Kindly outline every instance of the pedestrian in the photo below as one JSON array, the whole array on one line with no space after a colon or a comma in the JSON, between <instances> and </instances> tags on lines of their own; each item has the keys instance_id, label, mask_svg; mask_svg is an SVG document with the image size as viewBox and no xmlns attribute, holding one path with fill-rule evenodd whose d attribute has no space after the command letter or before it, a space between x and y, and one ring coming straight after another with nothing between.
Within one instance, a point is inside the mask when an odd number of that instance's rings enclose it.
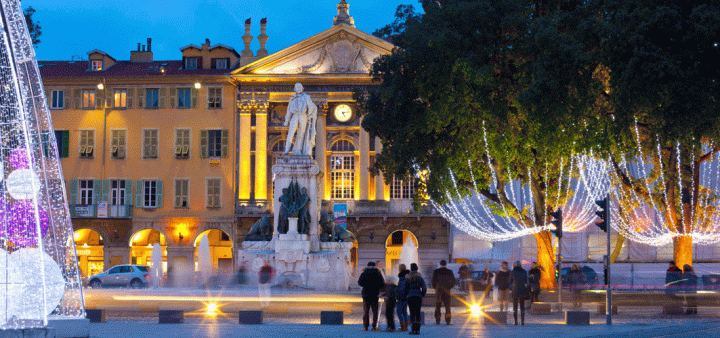
<instances>
[{"instance_id":1,"label":"pedestrian","mask_svg":"<svg viewBox=\"0 0 720 338\"><path fill-rule=\"evenodd\" d=\"M384 280L385 277L386 279L386 273L383 267L383 262L378 260L378 261L375 262L377 268L381 274Z\"/></svg>"},{"instance_id":2,"label":"pedestrian","mask_svg":"<svg viewBox=\"0 0 720 338\"><path fill-rule=\"evenodd\" d=\"M522 267L520 261L516 261L513 268L510 278L512 298L513 300L513 307L514 325L518 325L517 317L518 311L518 306L520 306L521 318L521 325L524 325L525 309L525 301L528 297L528 273Z\"/></svg>"},{"instance_id":3,"label":"pedestrian","mask_svg":"<svg viewBox=\"0 0 720 338\"><path fill-rule=\"evenodd\" d=\"M677 267L675 261L670 261L669 266L666 272L665 284L665 288L666 294L673 295L680 288L683 271Z\"/></svg>"},{"instance_id":4,"label":"pedestrian","mask_svg":"<svg viewBox=\"0 0 720 338\"><path fill-rule=\"evenodd\" d=\"M451 299L452 289L457 283L455 276L452 270L448 269L446 260L442 259L439 263L440 267L433 272L433 276L431 282L432 287L435 289L435 316L436 324L439 325L441 320L441 308L444 303L445 309L445 321L447 325L451 325Z\"/></svg>"},{"instance_id":5,"label":"pedestrian","mask_svg":"<svg viewBox=\"0 0 720 338\"><path fill-rule=\"evenodd\" d=\"M528 282L530 286L530 303L537 302L539 301L540 283L542 272L540 268L536 262L532 262L531 268L528 273L528 277L529 281Z\"/></svg>"},{"instance_id":6,"label":"pedestrian","mask_svg":"<svg viewBox=\"0 0 720 338\"><path fill-rule=\"evenodd\" d=\"M492 290L493 286L493 280L494 274L490 271L488 267L486 267L481 275L480 280L481 288L484 290L484 294L482 302L484 304L485 300L488 299L489 295Z\"/></svg>"},{"instance_id":7,"label":"pedestrian","mask_svg":"<svg viewBox=\"0 0 720 338\"><path fill-rule=\"evenodd\" d=\"M410 311L411 330L409 333L412 335L419 335L421 323L420 320L420 315L422 303L422 298L426 295L427 289L425 282L418 271L418 267L416 263L411 263L411 272L406 275L406 280L402 291L406 297Z\"/></svg>"},{"instance_id":8,"label":"pedestrian","mask_svg":"<svg viewBox=\"0 0 720 338\"><path fill-rule=\"evenodd\" d=\"M267 307L269 305L270 297L271 297L270 288L271 284L270 283L275 272L270 263L266 260L261 268L259 272L259 285L258 283L259 294L263 307Z\"/></svg>"},{"instance_id":9,"label":"pedestrian","mask_svg":"<svg viewBox=\"0 0 720 338\"><path fill-rule=\"evenodd\" d=\"M400 328L397 332L404 332L408 330L409 323L407 298L402 291L406 282L406 275L410 272L404 264L400 264L399 267L398 281L396 295L396 310L398 318Z\"/></svg>"},{"instance_id":10,"label":"pedestrian","mask_svg":"<svg viewBox=\"0 0 720 338\"><path fill-rule=\"evenodd\" d=\"M581 308L582 304L581 293L587 280L585 275L581 268L577 264L573 264L569 273L568 274L568 284L570 288L572 293L573 303L573 308Z\"/></svg>"},{"instance_id":11,"label":"pedestrian","mask_svg":"<svg viewBox=\"0 0 720 338\"><path fill-rule=\"evenodd\" d=\"M385 308L386 320L387 326L385 332L394 332L395 330L394 314L395 312L397 292L396 293L397 288L394 276L387 276L383 294L385 302Z\"/></svg>"},{"instance_id":12,"label":"pedestrian","mask_svg":"<svg viewBox=\"0 0 720 338\"><path fill-rule=\"evenodd\" d=\"M380 291L384 286L385 282L380 272L376 267L374 262L368 262L367 266L361 274L358 281L358 285L362 287L361 293L363 301L363 331L367 331L369 326L369 313L371 309L373 313L372 331L377 331L378 313L378 298Z\"/></svg>"},{"instance_id":13,"label":"pedestrian","mask_svg":"<svg viewBox=\"0 0 720 338\"><path fill-rule=\"evenodd\" d=\"M460 267L458 271L459 275L459 281L460 291L465 292L467 291L467 282L470 276L470 270L468 266L464 263L460 266Z\"/></svg>"},{"instance_id":14,"label":"pedestrian","mask_svg":"<svg viewBox=\"0 0 720 338\"><path fill-rule=\"evenodd\" d=\"M243 261L245 262L241 263L235 278L235 280L238 285L242 285L246 284L247 280L246 276L247 266L248 265L247 261Z\"/></svg>"},{"instance_id":15,"label":"pedestrian","mask_svg":"<svg viewBox=\"0 0 720 338\"><path fill-rule=\"evenodd\" d=\"M695 295L697 290L697 280L698 278L694 272L693 268L688 264L683 265L682 283L687 303L685 314L691 315L692 314L697 314L697 300Z\"/></svg>"},{"instance_id":16,"label":"pedestrian","mask_svg":"<svg viewBox=\"0 0 720 338\"><path fill-rule=\"evenodd\" d=\"M497 286L498 291L499 295L500 309L501 312L507 310L508 295L508 291L510 287L510 272L508 269L508 262L502 262L500 270L496 273L495 280L495 286Z\"/></svg>"}]
</instances>

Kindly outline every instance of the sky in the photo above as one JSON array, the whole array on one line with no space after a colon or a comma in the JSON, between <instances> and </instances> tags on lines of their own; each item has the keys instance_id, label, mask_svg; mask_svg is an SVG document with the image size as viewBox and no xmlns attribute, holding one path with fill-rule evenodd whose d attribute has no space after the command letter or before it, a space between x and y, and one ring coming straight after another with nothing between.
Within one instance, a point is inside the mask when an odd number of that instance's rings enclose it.
<instances>
[{"instance_id":1,"label":"sky","mask_svg":"<svg viewBox=\"0 0 720 338\"><path fill-rule=\"evenodd\" d=\"M307 0L301 1L279 0L107 0L22 0L23 8L31 6L37 11L32 18L42 27L41 41L36 50L38 60L55 61L76 59L87 60L87 52L96 49L102 50L118 60L129 60L131 50L137 50L137 43L146 44L147 38L152 38L152 49L155 60L181 60L180 48L190 44L200 45L210 38L211 45L221 43L235 48L238 53L245 49L241 37L245 34L244 23L247 18L252 18L251 34L255 37L260 34L260 18L268 17L267 33L269 37L266 48L271 54L317 34L331 27L340 0ZM412 4L417 9L421 8L416 0L348 0L350 15L354 17L356 28L369 33L393 21L396 7L401 4ZM255 52L260 48L256 37L250 47Z\"/></svg>"}]
</instances>

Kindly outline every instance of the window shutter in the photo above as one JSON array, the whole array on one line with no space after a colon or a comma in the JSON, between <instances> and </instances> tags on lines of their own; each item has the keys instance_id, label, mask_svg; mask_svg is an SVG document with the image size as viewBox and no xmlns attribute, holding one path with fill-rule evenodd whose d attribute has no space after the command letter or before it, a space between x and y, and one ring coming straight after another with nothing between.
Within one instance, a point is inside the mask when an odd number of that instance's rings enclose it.
<instances>
[{"instance_id":1,"label":"window shutter","mask_svg":"<svg viewBox=\"0 0 720 338\"><path fill-rule=\"evenodd\" d=\"M133 88L128 88L126 98L127 96L127 107L128 109L132 108L133 104L133 100L135 93L135 89Z\"/></svg>"},{"instance_id":2,"label":"window shutter","mask_svg":"<svg viewBox=\"0 0 720 338\"><path fill-rule=\"evenodd\" d=\"M197 69L204 69L203 63L203 59L202 57L198 57L197 60Z\"/></svg>"},{"instance_id":3,"label":"window shutter","mask_svg":"<svg viewBox=\"0 0 720 338\"><path fill-rule=\"evenodd\" d=\"M70 107L71 97L71 93L69 88L63 88L63 93L64 101L63 108L65 109L69 109Z\"/></svg>"},{"instance_id":4,"label":"window shutter","mask_svg":"<svg viewBox=\"0 0 720 338\"><path fill-rule=\"evenodd\" d=\"M200 157L203 158L207 158L208 156L208 130L201 130L200 143L200 153L201 151Z\"/></svg>"},{"instance_id":5,"label":"window shutter","mask_svg":"<svg viewBox=\"0 0 720 338\"><path fill-rule=\"evenodd\" d=\"M91 199L92 204L97 204L101 200L102 188L103 181L101 180L93 180L93 190L92 201Z\"/></svg>"},{"instance_id":6,"label":"window shutter","mask_svg":"<svg viewBox=\"0 0 720 338\"><path fill-rule=\"evenodd\" d=\"M74 107L72 108L79 109L81 108L82 101L81 103L81 90L79 89L74 89L73 94L74 103Z\"/></svg>"},{"instance_id":7,"label":"window shutter","mask_svg":"<svg viewBox=\"0 0 720 338\"><path fill-rule=\"evenodd\" d=\"M69 189L70 192L69 197L70 195L68 205L73 205L77 204L78 184L78 180L74 179L70 180L70 184Z\"/></svg>"},{"instance_id":8,"label":"window shutter","mask_svg":"<svg viewBox=\"0 0 720 338\"><path fill-rule=\"evenodd\" d=\"M157 204L157 208L162 208L163 206L163 181L161 180L157 180L156 183L156 191L157 193L156 198Z\"/></svg>"},{"instance_id":9,"label":"window shutter","mask_svg":"<svg viewBox=\"0 0 720 338\"><path fill-rule=\"evenodd\" d=\"M133 182L133 180L125 180L125 198L124 205L132 205Z\"/></svg>"},{"instance_id":10,"label":"window shutter","mask_svg":"<svg viewBox=\"0 0 720 338\"><path fill-rule=\"evenodd\" d=\"M139 88L137 92L137 102L138 108L142 108L144 104L145 89L143 88Z\"/></svg>"},{"instance_id":11,"label":"window shutter","mask_svg":"<svg viewBox=\"0 0 720 338\"><path fill-rule=\"evenodd\" d=\"M61 157L66 158L69 156L69 130L63 130L62 133L62 150Z\"/></svg>"},{"instance_id":12,"label":"window shutter","mask_svg":"<svg viewBox=\"0 0 720 338\"><path fill-rule=\"evenodd\" d=\"M182 60L182 65L181 69L187 69L186 66L187 65L186 61L186 57L183 57Z\"/></svg>"},{"instance_id":13,"label":"window shutter","mask_svg":"<svg viewBox=\"0 0 720 338\"><path fill-rule=\"evenodd\" d=\"M198 106L198 102L199 90L195 88L194 87L191 91L191 96L192 108L197 108Z\"/></svg>"},{"instance_id":14,"label":"window shutter","mask_svg":"<svg viewBox=\"0 0 720 338\"><path fill-rule=\"evenodd\" d=\"M135 193L136 191L135 200L135 206L140 208L144 207L143 196L144 191L143 180L137 180L135 186Z\"/></svg>"},{"instance_id":15,"label":"window shutter","mask_svg":"<svg viewBox=\"0 0 720 338\"><path fill-rule=\"evenodd\" d=\"M221 156L226 159L229 155L228 146L228 130L224 128L221 132Z\"/></svg>"},{"instance_id":16,"label":"window shutter","mask_svg":"<svg viewBox=\"0 0 720 338\"><path fill-rule=\"evenodd\" d=\"M118 142L118 158L125 158L126 154L126 131L122 130L120 131L119 132L120 136Z\"/></svg>"},{"instance_id":17,"label":"window shutter","mask_svg":"<svg viewBox=\"0 0 720 338\"><path fill-rule=\"evenodd\" d=\"M159 108L165 108L166 106L166 96L167 92L166 88L163 87L158 90L159 94Z\"/></svg>"},{"instance_id":18,"label":"window shutter","mask_svg":"<svg viewBox=\"0 0 720 338\"><path fill-rule=\"evenodd\" d=\"M102 181L102 193L100 196L100 201L103 201L108 202L111 200L110 195L111 185L111 181L107 179L103 180Z\"/></svg>"},{"instance_id":19,"label":"window shutter","mask_svg":"<svg viewBox=\"0 0 720 338\"><path fill-rule=\"evenodd\" d=\"M177 93L177 89L173 87L172 86L169 90L169 100L168 104L169 108L175 108L177 104L177 97L176 99Z\"/></svg>"},{"instance_id":20,"label":"window shutter","mask_svg":"<svg viewBox=\"0 0 720 338\"><path fill-rule=\"evenodd\" d=\"M104 96L105 90L99 90L99 88L96 92L96 96L95 97L96 101L95 108L98 109L102 109L104 106L105 101Z\"/></svg>"}]
</instances>

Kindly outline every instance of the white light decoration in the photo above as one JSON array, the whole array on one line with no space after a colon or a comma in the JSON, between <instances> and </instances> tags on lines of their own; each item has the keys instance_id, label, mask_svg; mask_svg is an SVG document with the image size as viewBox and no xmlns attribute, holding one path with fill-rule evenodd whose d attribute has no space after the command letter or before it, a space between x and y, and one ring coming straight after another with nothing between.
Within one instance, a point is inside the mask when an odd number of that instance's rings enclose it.
<instances>
[{"instance_id":1,"label":"white light decoration","mask_svg":"<svg viewBox=\"0 0 720 338\"><path fill-rule=\"evenodd\" d=\"M502 216L498 214L508 215L507 205L500 203L496 203L481 195L473 177L473 193L465 197L461 196L454 174L451 170L450 175L453 187L445 192L445 197L449 202L442 204L431 201L440 214L456 227L479 239L495 242L508 240L550 230L549 224L537 224L534 213L535 193L528 185L523 183L510 174L506 179L504 190L504 197L518 209L526 214L533 225L529 227L510 216ZM575 157L561 159L557 192L555 196L544 196L550 201L552 205L559 206L561 200L567 200L566 204L562 206L563 212L563 232L579 232L593 222L593 214L592 201L584 186L582 180L573 177L578 175L577 161ZM498 193L498 174L491 165L492 184L489 188L492 193ZM490 153L484 125L483 127L487 159L494 161ZM548 215L544 214L540 218L547 221ZM468 165L472 176L472 166L469 160ZM527 168L528 174L531 168ZM545 176L547 176L547 166ZM546 210L545 206L541 209Z\"/></svg>"},{"instance_id":2,"label":"white light decoration","mask_svg":"<svg viewBox=\"0 0 720 338\"><path fill-rule=\"evenodd\" d=\"M640 141L640 134L636 124L635 131L635 143L638 153L645 155L629 159L621 154L617 160L617 171L609 160L599 158L591 154L580 157L582 178L589 188L589 194L595 199L602 199L609 193L612 200L610 209L611 226L632 241L659 247L672 243L674 238L682 236L690 236L695 244L710 244L720 242L720 154L712 154L711 149L718 147L713 143L704 143L702 153L710 154L709 159L700 163L698 195L692 197L691 207L695 216L690 220L685 220L682 212L664 206L662 201L669 201L674 198L676 203L680 204L681 193L682 171L678 170L678 174L674 181L665 176L662 158L662 151L659 140L655 138L655 149L644 149ZM673 218L672 211L678 212L677 219L687 225L689 230L686 234L679 232ZM633 180L636 190L623 187L622 182L628 179ZM656 187L674 187L674 196L669 196L667 189L656 189ZM655 198L645 197L647 192L651 192ZM675 148L679 154L680 144L676 143ZM679 167L680 163L679 156L676 161ZM618 207L621 200L623 207ZM694 192L694 185L690 188Z\"/></svg>"},{"instance_id":3,"label":"white light decoration","mask_svg":"<svg viewBox=\"0 0 720 338\"><path fill-rule=\"evenodd\" d=\"M81 282L62 172L59 164L57 144L35 55L20 2L16 0L0 0L0 89L0 185L0 260L0 330L13 330L47 326L49 316L61 316L66 319L85 317Z\"/></svg>"}]
</instances>

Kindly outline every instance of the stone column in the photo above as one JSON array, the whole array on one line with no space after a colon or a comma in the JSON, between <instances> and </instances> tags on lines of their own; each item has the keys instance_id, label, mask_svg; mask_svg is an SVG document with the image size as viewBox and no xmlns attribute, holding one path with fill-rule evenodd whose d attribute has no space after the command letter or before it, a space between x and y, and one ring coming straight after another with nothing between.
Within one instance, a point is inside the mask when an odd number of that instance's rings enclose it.
<instances>
[{"instance_id":1,"label":"stone column","mask_svg":"<svg viewBox=\"0 0 720 338\"><path fill-rule=\"evenodd\" d=\"M327 172L326 147L327 142L326 137L326 126L327 102L316 102L318 109L318 114L316 130L315 152L314 157L317 164L320 170L325 176L329 176ZM318 195L320 200L325 199L326 193L325 185L326 178L321 178L318 183Z\"/></svg>"},{"instance_id":2,"label":"stone column","mask_svg":"<svg viewBox=\"0 0 720 338\"><path fill-rule=\"evenodd\" d=\"M251 170L250 166L251 162L251 109L248 103L244 101L239 116L240 114L239 150L240 155L239 164L238 190L239 194L238 198L242 200L250 200L251 178Z\"/></svg>"},{"instance_id":3,"label":"stone column","mask_svg":"<svg viewBox=\"0 0 720 338\"><path fill-rule=\"evenodd\" d=\"M375 200L385 200L385 191L384 176L382 172L379 172L375 179ZM375 138L374 143L375 141L375 150L376 156L382 152L382 144L379 138Z\"/></svg>"},{"instance_id":4,"label":"stone column","mask_svg":"<svg viewBox=\"0 0 720 338\"><path fill-rule=\"evenodd\" d=\"M268 198L267 193L267 110L268 106L266 102L258 105L256 113L255 142L255 200L265 200Z\"/></svg>"},{"instance_id":5,"label":"stone column","mask_svg":"<svg viewBox=\"0 0 720 338\"><path fill-rule=\"evenodd\" d=\"M369 163L369 135L361 126L359 134L359 148L360 152L359 157L359 200L368 200L368 189L369 173L368 169Z\"/></svg>"}]
</instances>

